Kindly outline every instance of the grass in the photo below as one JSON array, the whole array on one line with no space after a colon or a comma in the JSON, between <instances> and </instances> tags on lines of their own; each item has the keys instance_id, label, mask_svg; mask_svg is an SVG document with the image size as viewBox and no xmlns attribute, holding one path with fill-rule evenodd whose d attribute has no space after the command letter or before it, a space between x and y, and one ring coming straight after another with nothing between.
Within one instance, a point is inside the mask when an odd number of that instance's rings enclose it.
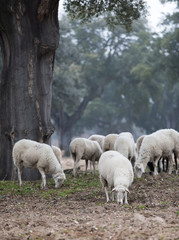
<instances>
[{"instance_id":1,"label":"grass","mask_svg":"<svg viewBox=\"0 0 179 240\"><path fill-rule=\"evenodd\" d=\"M146 206L144 205L137 205L137 209L140 210L146 209Z\"/></svg>"},{"instance_id":2,"label":"grass","mask_svg":"<svg viewBox=\"0 0 179 240\"><path fill-rule=\"evenodd\" d=\"M66 174L66 179L63 186L59 189L55 189L55 185L53 179L47 179L47 189L43 190L40 188L41 180L35 181L29 182L31 181L23 181L23 187L19 187L18 181L0 181L0 198L2 198L6 196L29 196L33 195L36 196L40 196L46 199L50 197L61 197L68 196L76 192L86 191L86 190L90 188L93 192L93 196L97 196L96 195L101 188L101 185L99 179L99 175L97 174L94 176L89 173L86 177L84 174L80 174L79 176L75 178L70 175L71 174Z\"/></svg>"}]
</instances>

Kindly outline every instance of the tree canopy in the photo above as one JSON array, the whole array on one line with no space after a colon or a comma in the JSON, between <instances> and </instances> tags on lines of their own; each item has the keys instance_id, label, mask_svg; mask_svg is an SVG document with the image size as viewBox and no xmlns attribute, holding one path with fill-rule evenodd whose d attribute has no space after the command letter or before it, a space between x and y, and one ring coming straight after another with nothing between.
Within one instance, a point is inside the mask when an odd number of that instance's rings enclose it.
<instances>
[{"instance_id":1,"label":"tree canopy","mask_svg":"<svg viewBox=\"0 0 179 240\"><path fill-rule=\"evenodd\" d=\"M125 29L130 29L132 22L140 17L145 12L146 8L146 6L145 1L141 0L92 0L88 1L82 0L65 0L64 3L64 7L66 11L73 19L80 19L84 22L89 22L89 20L91 20L100 16L104 16L103 17L107 23L108 24L112 26L117 25L123 25L127 28Z\"/></svg>"},{"instance_id":2,"label":"tree canopy","mask_svg":"<svg viewBox=\"0 0 179 240\"><path fill-rule=\"evenodd\" d=\"M149 28L145 19L140 19L133 24L133 31L129 33L120 25L113 28L108 27L103 18L93 20L89 23L82 24L77 20L70 20L66 18L61 19L61 30L62 28L61 43L62 51L57 51L55 73L54 90L59 83L58 90L62 82L60 79L68 79L69 84L65 86L66 88L65 93L66 100L64 104L59 105L57 101L52 102L58 106L54 113L59 116L59 109L63 109L64 114L72 117L73 121L71 136L83 134L85 130L105 135L111 132L130 131L134 132L136 127L147 133L154 131L160 128L172 127L179 130L177 113L179 106L178 81L178 49L177 45L178 39L178 30L174 23L172 17L168 16L163 24L173 26L168 31L164 31L162 35L152 32ZM76 122L73 114L79 110L78 108L86 97L92 95L83 111ZM63 52L68 53L64 58Z\"/></svg>"}]
</instances>

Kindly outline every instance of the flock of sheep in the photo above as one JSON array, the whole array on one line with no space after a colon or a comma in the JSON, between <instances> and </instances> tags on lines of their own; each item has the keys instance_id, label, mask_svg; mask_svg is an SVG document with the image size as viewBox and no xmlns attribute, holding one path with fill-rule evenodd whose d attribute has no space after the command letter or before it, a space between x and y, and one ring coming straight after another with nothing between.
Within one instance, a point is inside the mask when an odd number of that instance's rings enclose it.
<instances>
[{"instance_id":1,"label":"flock of sheep","mask_svg":"<svg viewBox=\"0 0 179 240\"><path fill-rule=\"evenodd\" d=\"M86 169L85 173L87 173L88 162L89 160L95 175L95 162L98 161L98 169L101 183L104 188L107 202L109 201L108 190L111 190L111 197L114 202L114 195L116 192L116 197L117 203L128 204L127 197L128 190L134 179L134 174L140 178L145 171L145 170L148 165L154 176L161 171L167 171L171 175L173 168L173 163L175 163L176 171L177 174L177 159L179 159L179 132L173 129L161 129L151 134L142 136L137 139L136 144L132 134L128 132L123 132L119 134L108 134L107 136L99 135L93 135L87 139L88 138L76 138L72 140L69 147L71 155L74 161L73 175L77 176L78 164L81 159L86 160ZM43 189L46 185L46 177L45 173L51 173L55 183L55 187L57 188L61 186L66 178L60 161L61 157L61 150L57 147L25 139L16 142L13 148L13 161L18 170L18 177L20 185L22 185L21 175L24 167L31 168L37 168L41 174L42 178L42 182L41 186Z\"/></svg>"}]
</instances>

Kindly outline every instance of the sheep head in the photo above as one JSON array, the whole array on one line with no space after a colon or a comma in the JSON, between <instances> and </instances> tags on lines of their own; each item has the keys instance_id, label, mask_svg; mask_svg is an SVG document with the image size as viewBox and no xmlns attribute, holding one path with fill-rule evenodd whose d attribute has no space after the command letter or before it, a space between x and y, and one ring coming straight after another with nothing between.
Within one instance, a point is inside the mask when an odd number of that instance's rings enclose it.
<instances>
[{"instance_id":1,"label":"sheep head","mask_svg":"<svg viewBox=\"0 0 179 240\"><path fill-rule=\"evenodd\" d=\"M59 172L53 175L53 178L55 182L55 188L60 188L61 187L63 183L66 178L66 177L63 171L59 171Z\"/></svg>"}]
</instances>

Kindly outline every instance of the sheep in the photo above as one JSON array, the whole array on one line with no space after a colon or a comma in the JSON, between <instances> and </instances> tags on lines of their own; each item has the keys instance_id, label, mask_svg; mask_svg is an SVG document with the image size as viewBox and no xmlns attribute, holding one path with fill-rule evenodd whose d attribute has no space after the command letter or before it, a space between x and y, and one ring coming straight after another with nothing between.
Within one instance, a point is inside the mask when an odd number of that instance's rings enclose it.
<instances>
[{"instance_id":1,"label":"sheep","mask_svg":"<svg viewBox=\"0 0 179 240\"><path fill-rule=\"evenodd\" d=\"M144 172L148 162L153 162L154 166L154 175L155 177L158 173L157 169L158 163L158 161L162 158L163 158L167 157L170 163L168 171L170 175L172 173L173 161L172 154L174 154L175 158L179 158L179 133L173 129L161 129L149 135L145 136L142 142L141 147L139 152L139 156L135 164L134 169L136 176L140 178Z\"/></svg>"},{"instance_id":2,"label":"sheep","mask_svg":"<svg viewBox=\"0 0 179 240\"><path fill-rule=\"evenodd\" d=\"M139 137L136 142L136 146L137 150L136 149L137 153L137 156L139 156L139 153L141 145L143 140L146 135L143 135Z\"/></svg>"},{"instance_id":3,"label":"sheep","mask_svg":"<svg viewBox=\"0 0 179 240\"><path fill-rule=\"evenodd\" d=\"M95 135L91 135L88 139L93 141L97 141L99 144L102 150L103 146L103 144L105 136L103 135L93 134Z\"/></svg>"},{"instance_id":4,"label":"sheep","mask_svg":"<svg viewBox=\"0 0 179 240\"><path fill-rule=\"evenodd\" d=\"M83 159L87 161L89 160L92 161L93 165L93 170L95 175L95 161L98 161L102 153L102 151L100 147L98 142L94 141L84 138L76 138L70 142L70 149L71 155L74 161L73 176L76 176L77 173L78 163L81 160L79 159ZM85 174L87 174L87 163L86 165L86 169Z\"/></svg>"},{"instance_id":5,"label":"sheep","mask_svg":"<svg viewBox=\"0 0 179 240\"><path fill-rule=\"evenodd\" d=\"M62 158L62 153L61 149L53 145L51 146L56 157L60 164L63 165L61 164Z\"/></svg>"},{"instance_id":6,"label":"sheep","mask_svg":"<svg viewBox=\"0 0 179 240\"><path fill-rule=\"evenodd\" d=\"M97 141L99 144L102 150L103 146L103 144L105 136L104 135L94 134L95 135L91 135L88 139L93 141ZM90 170L92 173L92 169L91 171L92 167L92 163L90 160ZM88 166L88 160L86 160L86 170Z\"/></svg>"},{"instance_id":7,"label":"sheep","mask_svg":"<svg viewBox=\"0 0 179 240\"><path fill-rule=\"evenodd\" d=\"M114 150L119 152L131 161L132 165L134 166L134 165L136 158L135 142L133 136L130 132L123 132L119 134L115 142L114 146Z\"/></svg>"},{"instance_id":8,"label":"sheep","mask_svg":"<svg viewBox=\"0 0 179 240\"><path fill-rule=\"evenodd\" d=\"M119 204L119 201L122 205L123 204L123 200L125 197L125 204L128 204L127 197L127 193L129 193L128 189L131 185L134 179L134 175L132 165L130 161L124 156L120 153L119 152L110 150L111 151L104 152L100 157L98 166L100 178L101 183L105 190L106 197L107 203L109 200L108 191L108 187L111 189L112 193L112 201L114 201L114 192L116 192L117 203Z\"/></svg>"},{"instance_id":9,"label":"sheep","mask_svg":"<svg viewBox=\"0 0 179 240\"><path fill-rule=\"evenodd\" d=\"M107 134L109 135L105 136L103 144L103 149L102 147L103 152L111 150L114 150L114 145L117 138L119 134Z\"/></svg>"},{"instance_id":10,"label":"sheep","mask_svg":"<svg viewBox=\"0 0 179 240\"><path fill-rule=\"evenodd\" d=\"M165 171L169 170L168 169L168 159L166 156L165 158L161 158L158 163L158 172ZM136 149L137 153L137 156L139 156L139 153L141 145L143 140L146 135L143 135L139 137L136 142L137 150ZM154 170L153 162L148 162L147 165L150 170L150 174L153 174Z\"/></svg>"},{"instance_id":11,"label":"sheep","mask_svg":"<svg viewBox=\"0 0 179 240\"><path fill-rule=\"evenodd\" d=\"M15 143L12 153L14 165L17 167L18 171L18 178L20 186L22 186L22 178L21 180L22 171L24 167L31 168L37 168L41 174L42 178L41 188L45 188L46 186L46 177L45 173L51 173L53 178L55 182L55 188L57 188L61 186L66 178L66 177L61 166L54 153L52 147L46 144L37 142L32 140L24 139L22 139Z\"/></svg>"}]
</instances>

